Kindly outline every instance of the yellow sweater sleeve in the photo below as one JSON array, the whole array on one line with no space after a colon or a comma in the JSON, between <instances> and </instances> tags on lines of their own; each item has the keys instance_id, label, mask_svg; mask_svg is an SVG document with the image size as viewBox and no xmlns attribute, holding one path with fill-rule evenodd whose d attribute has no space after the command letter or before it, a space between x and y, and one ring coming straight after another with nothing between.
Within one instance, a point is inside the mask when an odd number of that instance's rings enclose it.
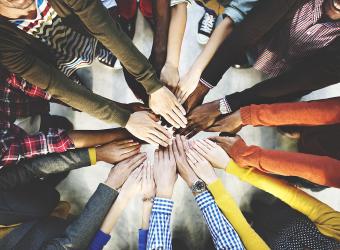
<instances>
[{"instance_id":1,"label":"yellow sweater sleeve","mask_svg":"<svg viewBox=\"0 0 340 250\"><path fill-rule=\"evenodd\" d=\"M243 244L247 250L259 250L270 249L260 236L253 230L244 217L240 210L238 206L230 194L223 185L222 181L219 179L207 186L213 196L218 206L221 210L224 215L232 225L237 232L243 243Z\"/></svg>"},{"instance_id":2,"label":"yellow sweater sleeve","mask_svg":"<svg viewBox=\"0 0 340 250\"><path fill-rule=\"evenodd\" d=\"M262 172L254 168L243 168L239 166L231 160L226 169L227 172L236 176L240 179L275 196L290 206L308 217L316 225L320 232L326 236L339 240L340 240L340 212L336 211L327 205L318 200L301 190L291 185L284 181Z\"/></svg>"}]
</instances>

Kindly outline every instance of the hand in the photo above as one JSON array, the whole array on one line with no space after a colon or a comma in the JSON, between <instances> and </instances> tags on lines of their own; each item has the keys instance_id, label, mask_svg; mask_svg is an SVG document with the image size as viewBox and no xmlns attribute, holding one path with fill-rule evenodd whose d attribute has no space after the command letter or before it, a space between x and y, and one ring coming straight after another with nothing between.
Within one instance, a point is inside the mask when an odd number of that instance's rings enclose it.
<instances>
[{"instance_id":1,"label":"hand","mask_svg":"<svg viewBox=\"0 0 340 250\"><path fill-rule=\"evenodd\" d=\"M198 140L194 142L194 144L193 148L201 155L211 163L213 167L221 169L225 169L230 159L227 153L220 146L213 142L208 139L203 139L205 140Z\"/></svg>"},{"instance_id":2,"label":"hand","mask_svg":"<svg viewBox=\"0 0 340 250\"><path fill-rule=\"evenodd\" d=\"M179 77L179 73L178 68L173 65L170 63L166 62L161 71L160 78L161 81L167 85L170 90L175 90L175 89L177 86L180 79Z\"/></svg>"},{"instance_id":3,"label":"hand","mask_svg":"<svg viewBox=\"0 0 340 250\"><path fill-rule=\"evenodd\" d=\"M213 168L209 162L201 155L196 151L192 149L190 149L186 152L189 164L194 171L198 176L200 178L208 185L215 181L217 178L216 174Z\"/></svg>"},{"instance_id":4,"label":"hand","mask_svg":"<svg viewBox=\"0 0 340 250\"><path fill-rule=\"evenodd\" d=\"M96 147L96 155L97 161L103 161L109 163L114 164L130 157L139 153L141 145L137 142L134 141L130 139L130 140L115 141L101 146Z\"/></svg>"},{"instance_id":5,"label":"hand","mask_svg":"<svg viewBox=\"0 0 340 250\"><path fill-rule=\"evenodd\" d=\"M188 135L186 136L191 137L193 136L199 132L208 128L215 123L216 120L220 114L219 107L219 100L208 103L206 103L196 108L188 115L188 119L189 123L187 127L179 132L183 135Z\"/></svg>"},{"instance_id":6,"label":"hand","mask_svg":"<svg viewBox=\"0 0 340 250\"><path fill-rule=\"evenodd\" d=\"M199 82L200 78L200 74L197 74L199 73L189 71L179 82L175 93L180 103L183 104L187 99L191 93L193 93L197 86Z\"/></svg>"},{"instance_id":7,"label":"hand","mask_svg":"<svg viewBox=\"0 0 340 250\"><path fill-rule=\"evenodd\" d=\"M192 169L187 161L187 157L184 151L189 149L188 142L184 136L182 136L176 135L176 138L172 145L173 150L176 161L177 167L177 169L180 175L190 188L198 179L199 179L195 173Z\"/></svg>"},{"instance_id":8,"label":"hand","mask_svg":"<svg viewBox=\"0 0 340 250\"><path fill-rule=\"evenodd\" d=\"M200 82L199 82L195 90L191 93L187 99L183 104L183 106L187 112L188 113L190 113L193 109L202 104L204 99L206 95L209 91L210 89L205 85Z\"/></svg>"},{"instance_id":9,"label":"hand","mask_svg":"<svg viewBox=\"0 0 340 250\"><path fill-rule=\"evenodd\" d=\"M150 95L149 103L149 107L153 110L154 113L160 115L166 119L171 125L177 128L185 128L187 123L187 119L185 117L186 113L183 107L178 101L172 92L166 87L162 87Z\"/></svg>"},{"instance_id":10,"label":"hand","mask_svg":"<svg viewBox=\"0 0 340 250\"><path fill-rule=\"evenodd\" d=\"M106 181L105 180L105 184L116 190L121 187L133 170L140 166L146 159L147 157L145 153L142 153L135 156L129 158L123 161L122 161L115 166L111 168L110 172Z\"/></svg>"},{"instance_id":11,"label":"hand","mask_svg":"<svg viewBox=\"0 0 340 250\"><path fill-rule=\"evenodd\" d=\"M233 134L235 134L240 131L243 126L241 117L240 110L239 110L235 112L222 118L217 120L211 127L207 129L207 131L212 132L227 132Z\"/></svg>"},{"instance_id":12,"label":"hand","mask_svg":"<svg viewBox=\"0 0 340 250\"><path fill-rule=\"evenodd\" d=\"M143 170L142 186L142 190L143 198L146 199L151 199L151 198L155 197L156 189L154 178L153 169L153 167L150 162L146 162Z\"/></svg>"},{"instance_id":13,"label":"hand","mask_svg":"<svg viewBox=\"0 0 340 250\"><path fill-rule=\"evenodd\" d=\"M157 197L170 199L172 197L174 185L177 179L176 167L176 163L174 155L172 150L172 146L162 150L156 150L154 157L154 176L156 187L156 195Z\"/></svg>"},{"instance_id":14,"label":"hand","mask_svg":"<svg viewBox=\"0 0 340 250\"><path fill-rule=\"evenodd\" d=\"M228 153L228 155L230 155L231 150L233 146L238 140L242 140L243 139L239 136L237 135L234 137L226 137L222 136L210 137L209 139L215 142L220 146L222 147L224 151Z\"/></svg>"},{"instance_id":15,"label":"hand","mask_svg":"<svg viewBox=\"0 0 340 250\"><path fill-rule=\"evenodd\" d=\"M142 165L134 170L128 177L124 184L123 184L120 194L124 194L124 197L128 199L137 194L140 193L141 189L143 174L143 173L145 170L145 165Z\"/></svg>"},{"instance_id":16,"label":"hand","mask_svg":"<svg viewBox=\"0 0 340 250\"><path fill-rule=\"evenodd\" d=\"M166 148L172 142L171 140L172 136L164 127L157 123L158 119L154 114L149 113L145 111L140 111L132 114L131 115L126 125L126 129L134 135L139 138L149 143L156 145L160 145Z\"/></svg>"}]
</instances>

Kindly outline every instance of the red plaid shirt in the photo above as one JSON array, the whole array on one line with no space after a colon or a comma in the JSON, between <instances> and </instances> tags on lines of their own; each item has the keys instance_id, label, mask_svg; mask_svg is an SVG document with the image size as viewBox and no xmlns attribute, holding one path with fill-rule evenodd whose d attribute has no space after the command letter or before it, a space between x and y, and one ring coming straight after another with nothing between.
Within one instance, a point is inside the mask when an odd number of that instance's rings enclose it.
<instances>
[{"instance_id":1,"label":"red plaid shirt","mask_svg":"<svg viewBox=\"0 0 340 250\"><path fill-rule=\"evenodd\" d=\"M56 129L50 129L46 134L39 132L33 135L29 135L22 129L13 123L17 117L25 117L38 114L46 114L49 110L49 105L48 100L50 100L51 96L41 89L28 83L24 80L17 78L14 74L10 74L8 78L0 83L0 169L4 166L14 164L25 158L31 158L39 155L43 155L49 153L58 153L67 151L69 149L73 149L74 145L72 141L64 130Z\"/></svg>"},{"instance_id":2,"label":"red plaid shirt","mask_svg":"<svg viewBox=\"0 0 340 250\"><path fill-rule=\"evenodd\" d=\"M323 6L324 0L303 0L298 6L292 18L288 19L281 29L277 30L270 38L259 44L255 50L255 57L256 61L254 67L272 77L279 75L287 69L291 63L301 59L303 57L311 54L316 50L327 46L335 39L340 36L340 21L322 20L323 14Z\"/></svg>"}]
</instances>

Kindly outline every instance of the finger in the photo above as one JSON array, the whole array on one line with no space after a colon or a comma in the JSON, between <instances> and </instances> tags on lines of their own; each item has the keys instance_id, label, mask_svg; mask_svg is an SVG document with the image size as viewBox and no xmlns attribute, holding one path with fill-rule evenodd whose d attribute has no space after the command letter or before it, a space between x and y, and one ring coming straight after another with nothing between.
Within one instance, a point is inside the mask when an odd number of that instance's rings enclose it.
<instances>
[{"instance_id":1,"label":"finger","mask_svg":"<svg viewBox=\"0 0 340 250\"><path fill-rule=\"evenodd\" d=\"M122 156L124 160L125 159L130 158L130 157L135 155L139 153L140 152L140 148L138 148L134 150L127 153L121 155L121 158Z\"/></svg>"},{"instance_id":2,"label":"finger","mask_svg":"<svg viewBox=\"0 0 340 250\"><path fill-rule=\"evenodd\" d=\"M130 144L128 145L133 144L138 144L140 143L136 142L132 139L125 139L127 140L123 140L115 142L117 145L121 145Z\"/></svg>"},{"instance_id":3,"label":"finger","mask_svg":"<svg viewBox=\"0 0 340 250\"><path fill-rule=\"evenodd\" d=\"M151 131L150 134L151 134L158 138L158 139L163 143L159 145L162 145L163 147L167 147L170 144L171 140L172 139L170 139L160 132L156 130L157 131Z\"/></svg>"},{"instance_id":4,"label":"finger","mask_svg":"<svg viewBox=\"0 0 340 250\"><path fill-rule=\"evenodd\" d=\"M180 136L181 146L183 151L186 150L188 150L190 148L189 141L185 136Z\"/></svg>"},{"instance_id":5,"label":"finger","mask_svg":"<svg viewBox=\"0 0 340 250\"><path fill-rule=\"evenodd\" d=\"M146 158L146 153L140 153L123 161L124 162L126 162L130 165L142 158Z\"/></svg>"},{"instance_id":6,"label":"finger","mask_svg":"<svg viewBox=\"0 0 340 250\"><path fill-rule=\"evenodd\" d=\"M168 147L164 149L163 152L164 158L162 159L169 160L170 160L169 147Z\"/></svg>"},{"instance_id":7,"label":"finger","mask_svg":"<svg viewBox=\"0 0 340 250\"><path fill-rule=\"evenodd\" d=\"M149 141L150 139L151 143L151 144L158 145L162 145L160 146L167 147L168 145L168 144L160 139L155 135L153 134L149 134L147 137Z\"/></svg>"},{"instance_id":8,"label":"finger","mask_svg":"<svg viewBox=\"0 0 340 250\"><path fill-rule=\"evenodd\" d=\"M195 146L194 144L194 149L200 154L206 158L208 157L207 153L196 144Z\"/></svg>"},{"instance_id":9,"label":"finger","mask_svg":"<svg viewBox=\"0 0 340 250\"><path fill-rule=\"evenodd\" d=\"M186 118L181 114L177 114L175 111L175 109L172 109L170 113L166 114L171 117L174 122L175 120L175 123L173 124L171 124L177 128L181 127L184 128L186 127L186 123L183 122L184 121L186 122ZM168 122L170 122L169 120Z\"/></svg>"},{"instance_id":10,"label":"finger","mask_svg":"<svg viewBox=\"0 0 340 250\"><path fill-rule=\"evenodd\" d=\"M134 151L138 149L140 150L141 146L139 145L135 146L133 146L125 148L119 150L120 154L123 155L132 151Z\"/></svg>"},{"instance_id":11,"label":"finger","mask_svg":"<svg viewBox=\"0 0 340 250\"><path fill-rule=\"evenodd\" d=\"M199 147L207 153L209 153L210 150L214 148L210 145L206 143L202 140L197 140L196 142L195 140L195 145L199 146Z\"/></svg>"},{"instance_id":12,"label":"finger","mask_svg":"<svg viewBox=\"0 0 340 250\"><path fill-rule=\"evenodd\" d=\"M183 113L184 108L181 105L180 107L176 106L175 107L173 110L182 121L185 124L187 124L187 118L185 116L185 112Z\"/></svg>"},{"instance_id":13,"label":"finger","mask_svg":"<svg viewBox=\"0 0 340 250\"><path fill-rule=\"evenodd\" d=\"M159 151L157 150L155 150L154 155L154 166L157 166L159 162Z\"/></svg>"},{"instance_id":14,"label":"finger","mask_svg":"<svg viewBox=\"0 0 340 250\"><path fill-rule=\"evenodd\" d=\"M215 126L214 124L214 126L207 128L206 131L211 132L222 132L223 131L223 127L219 126Z\"/></svg>"},{"instance_id":15,"label":"finger","mask_svg":"<svg viewBox=\"0 0 340 250\"><path fill-rule=\"evenodd\" d=\"M147 176L148 172L147 174L147 168L144 168L143 173L143 183L146 183L147 181Z\"/></svg>"},{"instance_id":16,"label":"finger","mask_svg":"<svg viewBox=\"0 0 340 250\"><path fill-rule=\"evenodd\" d=\"M192 156L192 158L196 160L196 162L201 162L203 159L195 150L191 149L187 152Z\"/></svg>"},{"instance_id":17,"label":"finger","mask_svg":"<svg viewBox=\"0 0 340 250\"><path fill-rule=\"evenodd\" d=\"M175 159L174 155L173 148L169 146L168 148L169 154L169 159L172 161L176 160Z\"/></svg>"},{"instance_id":18,"label":"finger","mask_svg":"<svg viewBox=\"0 0 340 250\"><path fill-rule=\"evenodd\" d=\"M223 137L219 136L212 136L214 137L209 137L210 140L217 143L223 143L224 139Z\"/></svg>"},{"instance_id":19,"label":"finger","mask_svg":"<svg viewBox=\"0 0 340 250\"><path fill-rule=\"evenodd\" d=\"M197 128L194 129L187 134L186 135L187 138L191 138L195 136L196 134L200 132L201 131Z\"/></svg>"},{"instance_id":20,"label":"finger","mask_svg":"<svg viewBox=\"0 0 340 250\"><path fill-rule=\"evenodd\" d=\"M149 116L153 121L158 122L160 119L160 117L153 113L148 113Z\"/></svg>"},{"instance_id":21,"label":"finger","mask_svg":"<svg viewBox=\"0 0 340 250\"><path fill-rule=\"evenodd\" d=\"M195 169L195 163L188 157L187 156L187 161L192 169Z\"/></svg>"},{"instance_id":22,"label":"finger","mask_svg":"<svg viewBox=\"0 0 340 250\"><path fill-rule=\"evenodd\" d=\"M131 171L135 169L141 165L146 159L147 158L143 158L137 161L133 164L130 166L129 166Z\"/></svg>"},{"instance_id":23,"label":"finger","mask_svg":"<svg viewBox=\"0 0 340 250\"><path fill-rule=\"evenodd\" d=\"M186 152L186 154L187 158L188 158L193 162L197 162L197 161L194 157L190 151L190 150Z\"/></svg>"},{"instance_id":24,"label":"finger","mask_svg":"<svg viewBox=\"0 0 340 250\"><path fill-rule=\"evenodd\" d=\"M163 135L165 136L165 140L167 139L169 139L167 140L172 139L172 135L166 128L161 125L157 123L155 127L158 131L162 132L162 136Z\"/></svg>"},{"instance_id":25,"label":"finger","mask_svg":"<svg viewBox=\"0 0 340 250\"><path fill-rule=\"evenodd\" d=\"M212 141L207 138L202 141L206 144L208 144L213 147L213 148L217 146L217 144L216 143Z\"/></svg>"}]
</instances>

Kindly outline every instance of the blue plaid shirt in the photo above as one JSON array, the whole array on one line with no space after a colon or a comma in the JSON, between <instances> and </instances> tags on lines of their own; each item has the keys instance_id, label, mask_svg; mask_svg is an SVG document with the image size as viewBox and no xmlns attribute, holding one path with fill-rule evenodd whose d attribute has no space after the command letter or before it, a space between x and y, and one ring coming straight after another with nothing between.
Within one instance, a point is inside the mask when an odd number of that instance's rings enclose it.
<instances>
[{"instance_id":1,"label":"blue plaid shirt","mask_svg":"<svg viewBox=\"0 0 340 250\"><path fill-rule=\"evenodd\" d=\"M174 202L172 200L161 198L156 197L153 204L147 240L147 250L157 250L159 249L164 250L171 250L172 248L171 241L170 220Z\"/></svg>"},{"instance_id":2,"label":"blue plaid shirt","mask_svg":"<svg viewBox=\"0 0 340 250\"><path fill-rule=\"evenodd\" d=\"M195 197L197 203L199 207L202 212L211 234L213 239L214 244L216 249L235 249L239 250L241 249L245 249L236 231L229 222L223 215L216 204L213 197L208 190Z\"/></svg>"}]
</instances>

